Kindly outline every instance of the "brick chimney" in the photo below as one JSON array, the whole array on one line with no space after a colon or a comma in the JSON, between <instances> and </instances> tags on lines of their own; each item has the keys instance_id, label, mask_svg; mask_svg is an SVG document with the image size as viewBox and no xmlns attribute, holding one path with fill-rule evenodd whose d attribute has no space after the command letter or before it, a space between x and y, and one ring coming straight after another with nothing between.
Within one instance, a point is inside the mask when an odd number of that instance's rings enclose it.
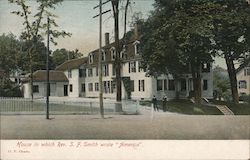
<instances>
[{"instance_id":1,"label":"brick chimney","mask_svg":"<svg viewBox=\"0 0 250 160\"><path fill-rule=\"evenodd\" d=\"M136 22L134 25L134 34L136 39L138 40L139 38L139 24Z\"/></svg>"},{"instance_id":2,"label":"brick chimney","mask_svg":"<svg viewBox=\"0 0 250 160\"><path fill-rule=\"evenodd\" d=\"M109 33L105 33L105 46L109 45L110 44L109 39Z\"/></svg>"}]
</instances>

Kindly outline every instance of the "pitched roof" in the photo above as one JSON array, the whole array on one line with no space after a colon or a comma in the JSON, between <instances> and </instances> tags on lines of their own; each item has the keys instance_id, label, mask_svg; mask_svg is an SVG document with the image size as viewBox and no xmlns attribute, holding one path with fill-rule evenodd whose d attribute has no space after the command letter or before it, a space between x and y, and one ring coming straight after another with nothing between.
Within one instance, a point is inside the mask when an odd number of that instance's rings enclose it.
<instances>
[{"instance_id":1,"label":"pitched roof","mask_svg":"<svg viewBox=\"0 0 250 160\"><path fill-rule=\"evenodd\" d=\"M50 70L49 73L49 80L55 82L68 82L68 79L65 74L61 71ZM47 73L46 70L39 70L33 73L33 81L36 82L45 82L46 80ZM26 78L22 81L25 83L25 82L29 82L30 78L30 77Z\"/></svg>"},{"instance_id":2,"label":"pitched roof","mask_svg":"<svg viewBox=\"0 0 250 160\"><path fill-rule=\"evenodd\" d=\"M57 67L56 66L56 70L64 71L70 69L76 69L80 67L81 65L85 64L88 66L98 66L99 49L92 50L94 51L89 52L87 57L80 58L67 61ZM125 61L133 59L138 58L138 55L135 55L134 44L135 41L139 41L141 38L141 36L135 36L134 31L130 31L127 33L126 42L126 57L125 57L121 60ZM103 63L107 63L114 62L111 57L111 53L110 49L114 47L115 47L115 42L113 42L109 44L102 47L103 51L104 50L106 54L105 62L104 60ZM93 62L91 63L89 63L89 55L92 54L93 56ZM122 41L125 39L120 39L119 44L120 42L120 47L122 47Z\"/></svg>"},{"instance_id":3,"label":"pitched roof","mask_svg":"<svg viewBox=\"0 0 250 160\"><path fill-rule=\"evenodd\" d=\"M250 67L250 59L249 59L242 64L236 69L236 73L240 72L240 71L246 67Z\"/></svg>"},{"instance_id":4,"label":"pitched roof","mask_svg":"<svg viewBox=\"0 0 250 160\"><path fill-rule=\"evenodd\" d=\"M87 63L88 59L88 57L82 57L84 58L73 59L65 62L57 67L56 67L55 71L56 70L64 71L65 70L78 68L83 64Z\"/></svg>"}]
</instances>

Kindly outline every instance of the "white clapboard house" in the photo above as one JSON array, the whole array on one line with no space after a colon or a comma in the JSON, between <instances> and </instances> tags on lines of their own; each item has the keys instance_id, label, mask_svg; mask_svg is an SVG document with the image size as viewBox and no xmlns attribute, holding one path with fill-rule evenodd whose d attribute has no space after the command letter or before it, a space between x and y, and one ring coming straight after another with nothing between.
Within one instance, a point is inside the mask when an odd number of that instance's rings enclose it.
<instances>
[{"instance_id":1,"label":"white clapboard house","mask_svg":"<svg viewBox=\"0 0 250 160\"><path fill-rule=\"evenodd\" d=\"M23 90L24 98L31 98L31 91L32 89L34 98L41 98L46 97L47 90L46 75L46 70L39 70L33 73L33 86L31 90L30 75L22 81ZM67 95L68 87L68 79L63 72L51 70L49 74L50 86L50 90L49 95L52 96L61 97Z\"/></svg>"},{"instance_id":2,"label":"white clapboard house","mask_svg":"<svg viewBox=\"0 0 250 160\"><path fill-rule=\"evenodd\" d=\"M193 83L191 73L184 74L178 80L174 80L172 75L163 75L157 78L148 76L144 70L140 66L142 60L140 50L140 39L137 32L135 32L128 42L126 48L126 52L122 51L120 55L122 60L121 70L122 84L122 99L151 99L154 95L158 98L162 98L165 94L170 99L174 99L178 93L179 98L187 98L193 89ZM67 61L56 68L57 71L62 71L67 76L68 84L67 91L64 91L64 96L75 97L98 97L99 95L98 63L98 58L99 50L97 49L89 53L87 57ZM109 44L109 34L105 33L105 45L102 50L102 67L104 92L103 97L108 98L115 99L116 95L115 74L114 62L116 50L113 43ZM211 62L202 66L202 96L206 98L213 98L213 75Z\"/></svg>"},{"instance_id":3,"label":"white clapboard house","mask_svg":"<svg viewBox=\"0 0 250 160\"><path fill-rule=\"evenodd\" d=\"M250 62L246 63L245 63L240 66L236 71L237 81L238 87L238 91L240 96L249 95L250 95Z\"/></svg>"}]
</instances>

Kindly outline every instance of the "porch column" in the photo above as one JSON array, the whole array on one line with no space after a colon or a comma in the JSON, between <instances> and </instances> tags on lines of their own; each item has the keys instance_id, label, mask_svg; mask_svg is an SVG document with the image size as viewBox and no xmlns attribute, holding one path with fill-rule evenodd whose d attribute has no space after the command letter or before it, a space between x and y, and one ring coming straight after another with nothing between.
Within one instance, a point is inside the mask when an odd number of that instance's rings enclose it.
<instances>
[{"instance_id":1,"label":"porch column","mask_svg":"<svg viewBox=\"0 0 250 160\"><path fill-rule=\"evenodd\" d=\"M186 80L186 97L190 96L189 95L189 85L188 78L184 79Z\"/></svg>"}]
</instances>

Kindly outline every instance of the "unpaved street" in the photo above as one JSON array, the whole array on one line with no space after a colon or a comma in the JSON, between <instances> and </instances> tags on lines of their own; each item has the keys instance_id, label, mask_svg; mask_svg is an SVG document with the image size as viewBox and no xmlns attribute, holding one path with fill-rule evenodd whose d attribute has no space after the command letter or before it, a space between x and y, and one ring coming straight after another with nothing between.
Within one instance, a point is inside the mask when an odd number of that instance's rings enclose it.
<instances>
[{"instance_id":1,"label":"unpaved street","mask_svg":"<svg viewBox=\"0 0 250 160\"><path fill-rule=\"evenodd\" d=\"M106 119L101 119L99 115L51 115L52 120L46 120L44 115L1 115L1 139L175 139L179 140L190 139L250 139L249 124L250 120L250 116L197 116L183 115L159 113L155 113L153 117L148 111L142 115L106 115Z\"/></svg>"}]
</instances>

